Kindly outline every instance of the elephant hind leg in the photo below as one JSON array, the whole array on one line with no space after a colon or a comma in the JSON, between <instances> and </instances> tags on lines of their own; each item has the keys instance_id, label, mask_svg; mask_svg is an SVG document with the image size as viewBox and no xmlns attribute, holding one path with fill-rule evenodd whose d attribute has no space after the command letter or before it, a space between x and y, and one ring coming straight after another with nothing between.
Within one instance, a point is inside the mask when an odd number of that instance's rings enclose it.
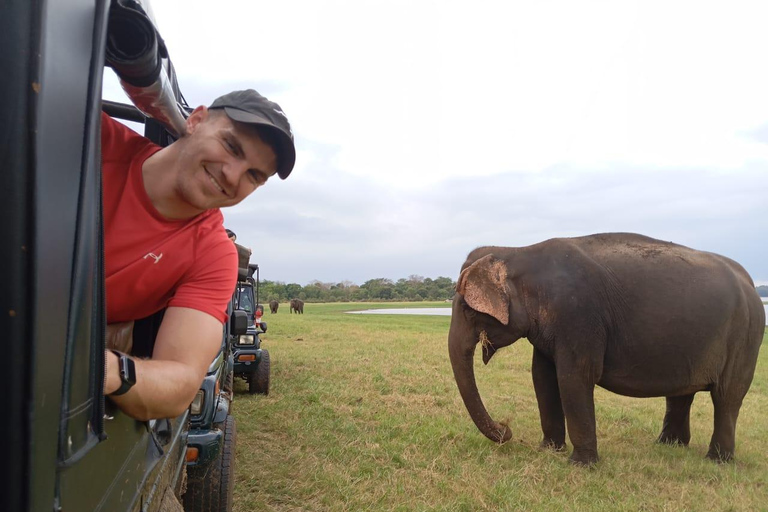
<instances>
[{"instance_id":1,"label":"elephant hind leg","mask_svg":"<svg viewBox=\"0 0 768 512\"><path fill-rule=\"evenodd\" d=\"M663 424L662 431L657 440L658 443L688 446L690 439L690 410L695 394L681 396L669 397L666 398L666 411Z\"/></svg>"},{"instance_id":2,"label":"elephant hind leg","mask_svg":"<svg viewBox=\"0 0 768 512\"><path fill-rule=\"evenodd\" d=\"M706 458L719 462L729 462L733 457L735 449L735 437L736 423L743 398L726 398L719 394L714 389L712 392L712 399L714 407L714 429Z\"/></svg>"}]
</instances>

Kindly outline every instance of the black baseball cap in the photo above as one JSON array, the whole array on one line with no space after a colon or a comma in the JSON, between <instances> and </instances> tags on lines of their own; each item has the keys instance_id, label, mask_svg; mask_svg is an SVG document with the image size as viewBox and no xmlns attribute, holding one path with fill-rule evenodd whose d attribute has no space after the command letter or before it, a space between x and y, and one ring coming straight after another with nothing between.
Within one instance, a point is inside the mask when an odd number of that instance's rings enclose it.
<instances>
[{"instance_id":1,"label":"black baseball cap","mask_svg":"<svg viewBox=\"0 0 768 512\"><path fill-rule=\"evenodd\" d=\"M234 91L218 98L210 105L209 109L223 109L230 119L245 123L261 125L273 129L276 135L277 147L273 148L277 154L278 168L277 173L281 179L286 179L294 167L296 155L292 132L287 117L278 104L269 100L253 89Z\"/></svg>"}]
</instances>

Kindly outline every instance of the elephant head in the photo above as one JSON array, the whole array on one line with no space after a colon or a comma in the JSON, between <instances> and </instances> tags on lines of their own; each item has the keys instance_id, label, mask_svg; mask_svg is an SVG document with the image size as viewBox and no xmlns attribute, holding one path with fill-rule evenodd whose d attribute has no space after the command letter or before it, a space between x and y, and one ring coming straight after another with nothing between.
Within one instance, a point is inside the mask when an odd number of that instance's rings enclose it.
<instances>
[{"instance_id":1,"label":"elephant head","mask_svg":"<svg viewBox=\"0 0 768 512\"><path fill-rule=\"evenodd\" d=\"M456 382L465 405L473 421L482 433L494 442L505 442L512 436L508 426L494 421L489 415L479 395L476 383L473 366L476 344L481 344L483 361L486 365L498 349L511 344L525 334L528 328L528 318L506 261L490 253L477 258L478 251L474 251L462 268L453 302L452 315L448 341L450 358Z\"/></svg>"}]
</instances>

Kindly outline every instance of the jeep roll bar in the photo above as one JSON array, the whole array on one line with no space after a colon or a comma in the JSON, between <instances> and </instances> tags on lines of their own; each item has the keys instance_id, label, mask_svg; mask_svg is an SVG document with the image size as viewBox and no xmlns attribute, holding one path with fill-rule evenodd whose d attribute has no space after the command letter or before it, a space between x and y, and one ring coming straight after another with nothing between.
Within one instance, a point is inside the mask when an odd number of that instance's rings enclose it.
<instances>
[{"instance_id":1,"label":"jeep roll bar","mask_svg":"<svg viewBox=\"0 0 768 512\"><path fill-rule=\"evenodd\" d=\"M186 104L180 92L174 68L169 58L167 49L145 7L138 0L113 0L109 15L105 63L115 71L119 78L121 86L134 105L145 115L158 121L177 138L186 133L185 120L187 116ZM177 98L181 99L184 103L178 103Z\"/></svg>"}]
</instances>

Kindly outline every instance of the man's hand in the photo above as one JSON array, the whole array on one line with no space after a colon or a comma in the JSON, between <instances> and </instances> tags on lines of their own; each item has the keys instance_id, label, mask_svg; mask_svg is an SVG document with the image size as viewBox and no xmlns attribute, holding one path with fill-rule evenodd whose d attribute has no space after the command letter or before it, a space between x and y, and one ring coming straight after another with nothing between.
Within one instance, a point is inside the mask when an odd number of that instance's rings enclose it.
<instances>
[{"instance_id":1,"label":"man's hand","mask_svg":"<svg viewBox=\"0 0 768 512\"><path fill-rule=\"evenodd\" d=\"M155 343L152 359L148 360L135 359L137 383L124 395L110 397L125 413L139 420L148 420L154 418L169 418L178 416L188 407L197 392L208 369L222 343L222 323L212 316L200 311L187 308L171 307L166 310ZM105 394L113 392L121 386L118 368L118 357L108 349L105 354L107 365L106 369Z\"/></svg>"}]
</instances>

